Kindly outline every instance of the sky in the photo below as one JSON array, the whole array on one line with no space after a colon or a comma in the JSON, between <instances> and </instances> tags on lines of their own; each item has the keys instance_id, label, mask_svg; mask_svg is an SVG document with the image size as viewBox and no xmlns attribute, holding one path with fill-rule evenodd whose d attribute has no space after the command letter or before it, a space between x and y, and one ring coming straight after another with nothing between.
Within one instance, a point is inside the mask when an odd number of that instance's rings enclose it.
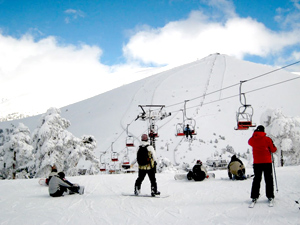
<instances>
[{"instance_id":1,"label":"sky","mask_svg":"<svg viewBox=\"0 0 300 225\"><path fill-rule=\"evenodd\" d=\"M63 1L37 0L26 1L18 0L0 0L0 103L19 99L18 104L23 103L25 98L36 98L36 92L40 95L37 101L52 101L58 107L99 94L117 87L148 76L145 69L151 67L174 66L192 62L217 52L235 57L240 59L273 66L283 66L300 60L300 0L280 0L276 1L260 0L245 1L233 0L125 0L121 1L107 0L68 0ZM289 68L294 71L300 71L300 65ZM71 97L61 96L67 91Z\"/></svg>"}]
</instances>

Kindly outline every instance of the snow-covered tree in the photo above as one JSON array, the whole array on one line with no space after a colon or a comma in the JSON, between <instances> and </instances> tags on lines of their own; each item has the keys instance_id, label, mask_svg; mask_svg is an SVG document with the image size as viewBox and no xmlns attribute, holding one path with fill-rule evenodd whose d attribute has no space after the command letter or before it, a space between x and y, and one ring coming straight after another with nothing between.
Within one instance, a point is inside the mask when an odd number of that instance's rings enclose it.
<instances>
[{"instance_id":1,"label":"snow-covered tree","mask_svg":"<svg viewBox=\"0 0 300 225\"><path fill-rule=\"evenodd\" d=\"M34 130L33 137L33 141L34 151L36 156L35 167L36 173L35 177L46 177L50 172L51 166L55 165L59 171L64 171L66 175L72 176L78 174L78 170L77 165L79 161L82 157L86 157L89 160L96 160L94 156L92 151L95 149L96 142L91 140L92 144L84 143L84 140L76 137L67 130L70 125L69 121L61 117L59 109L54 108L50 108L42 117L38 128ZM99 161L97 166L99 167ZM93 164L93 169L95 166Z\"/></svg>"},{"instance_id":2,"label":"snow-covered tree","mask_svg":"<svg viewBox=\"0 0 300 225\"><path fill-rule=\"evenodd\" d=\"M28 178L33 168L34 155L32 154L33 148L31 145L30 131L24 124L20 123L17 127L12 130L6 138L7 141L1 146L2 164L2 176L5 178Z\"/></svg>"},{"instance_id":3,"label":"snow-covered tree","mask_svg":"<svg viewBox=\"0 0 300 225\"><path fill-rule=\"evenodd\" d=\"M278 163L282 165L300 165L300 117L293 117L295 118L285 116L280 109L269 109L263 113L261 117L261 123L266 127L266 131L269 137L271 137L278 150L276 154L279 158Z\"/></svg>"}]
</instances>

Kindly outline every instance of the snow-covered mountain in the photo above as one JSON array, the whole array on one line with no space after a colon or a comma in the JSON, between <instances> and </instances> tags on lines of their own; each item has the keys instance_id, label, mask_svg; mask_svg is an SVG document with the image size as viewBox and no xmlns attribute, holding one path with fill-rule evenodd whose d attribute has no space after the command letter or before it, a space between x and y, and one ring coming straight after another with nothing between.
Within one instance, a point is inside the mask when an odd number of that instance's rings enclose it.
<instances>
[{"instance_id":1,"label":"snow-covered mountain","mask_svg":"<svg viewBox=\"0 0 300 225\"><path fill-rule=\"evenodd\" d=\"M299 95L300 79L294 79L298 76L282 70L266 74L276 68L241 61L225 55L214 54L205 58L152 76L83 101L61 108L61 116L72 123L68 130L76 136L93 135L97 141L96 155L101 156L101 162L111 166L118 166L128 153L130 160L134 158L136 148L126 147L126 138L131 135L138 146L140 134L148 132L149 120L143 121L135 118L143 112L139 105L164 105L164 112L172 114L161 120L155 121L159 137L156 141L157 155L162 159L168 159L175 165L193 164L196 158L205 162L207 158L221 155L223 159L229 159L230 153L221 151L225 148L244 153L249 149L247 142L254 128L243 131L236 131L236 113L240 106L239 95L240 81L244 81L242 89L247 101L254 109L253 122L259 124L269 119L269 114L265 112L270 108L281 110L287 117L295 117L299 115L300 107L296 100ZM275 206L269 209L265 195L265 186L262 180L261 196L254 209L248 209L252 179L241 181L229 181L226 170L214 171L217 177L200 182L174 180L174 172L171 165L166 171L156 174L159 190L170 197L161 199L141 198L122 196L121 192L132 192L137 174L128 174L85 176L67 177L70 181L85 186L85 194L67 196L55 199L48 196L48 188L38 185L39 179L30 179L4 180L0 181L0 207L0 224L150 224L254 224L299 224L300 216L298 206L295 201L299 201L299 174L299 166L276 167L276 175L279 191L275 193ZM184 104L186 108L186 117L196 121L196 134L192 143L183 138L175 136L177 124L182 123ZM0 123L0 129L8 128L21 122L33 132L41 119L40 115L23 119ZM285 123L281 123L271 129L273 136L277 130L285 131L295 129L295 126L279 127ZM142 193L150 193L150 182L146 178L142 186ZM246 174L252 174L251 162L248 162L246 170ZM118 154L118 163L112 163L113 152ZM147 113L160 107L144 107ZM277 146L289 150L288 144ZM151 115L160 115L154 110ZM287 138L284 143L290 143ZM287 119L289 125L293 123Z\"/></svg>"},{"instance_id":2,"label":"snow-covered mountain","mask_svg":"<svg viewBox=\"0 0 300 225\"><path fill-rule=\"evenodd\" d=\"M184 163L193 164L196 159L204 161L208 158L222 153L222 149L232 147L235 152L245 153L249 148L247 142L252 133L254 128L244 131L236 131L236 113L241 105L239 95L240 81L245 81L242 86L242 93L245 93L247 103L254 108L253 123L260 124L262 115L268 108L279 109L286 115L293 117L299 115L300 106L295 100L299 96L300 79L290 80L299 76L283 70L279 70L271 73L275 68L243 61L221 54L212 54L203 59L162 72L80 102L61 108L61 116L72 122L69 131L78 137L85 134L92 135L97 139L96 155L101 156L101 161L108 164L111 162L112 153L118 153L119 161L123 160L126 155L132 160L134 156L136 148L126 148L126 139L130 134L135 140L135 145L138 145L140 135L148 132L149 120L143 121L135 119L143 111L139 105L164 105L164 112L172 114L162 120L155 121L159 136L156 140L156 148L159 158L167 158L174 164L179 165ZM196 134L192 143L186 141L184 137L176 137L176 126L183 121L183 114L184 105L186 117L196 122L195 126ZM40 116L36 116L19 120L0 123L1 128L9 127L11 123L16 124L21 121L33 131L36 127ZM160 107L144 107L147 112L156 110Z\"/></svg>"}]
</instances>

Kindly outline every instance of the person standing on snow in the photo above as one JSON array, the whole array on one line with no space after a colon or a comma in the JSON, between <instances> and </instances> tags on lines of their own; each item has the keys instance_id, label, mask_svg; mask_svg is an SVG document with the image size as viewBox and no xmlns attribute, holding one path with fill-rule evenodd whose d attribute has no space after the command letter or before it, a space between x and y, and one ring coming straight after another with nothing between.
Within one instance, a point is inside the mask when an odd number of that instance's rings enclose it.
<instances>
[{"instance_id":1,"label":"person standing on snow","mask_svg":"<svg viewBox=\"0 0 300 225\"><path fill-rule=\"evenodd\" d=\"M197 160L197 161L192 170L193 171L189 171L189 173L187 175L187 179L189 180L194 179L194 181L203 181L207 176L207 171L205 167L203 165L201 160Z\"/></svg>"},{"instance_id":2,"label":"person standing on snow","mask_svg":"<svg viewBox=\"0 0 300 225\"><path fill-rule=\"evenodd\" d=\"M237 180L242 180L246 179L245 172L245 167L242 161L235 156L237 155L233 155L231 158L231 160L228 165L228 175L230 179Z\"/></svg>"},{"instance_id":3,"label":"person standing on snow","mask_svg":"<svg viewBox=\"0 0 300 225\"><path fill-rule=\"evenodd\" d=\"M254 177L252 185L251 194L252 202L256 202L259 197L260 193L260 185L262 177L262 173L264 173L264 177L266 186L266 196L271 202L274 198L274 187L273 183L272 162L272 153L276 152L277 148L273 143L272 139L266 136L265 129L263 125L259 125L255 131L254 130L253 136L249 139L248 144L252 146L253 152L253 161Z\"/></svg>"},{"instance_id":4,"label":"person standing on snow","mask_svg":"<svg viewBox=\"0 0 300 225\"><path fill-rule=\"evenodd\" d=\"M144 133L141 137L141 144L137 152L137 157L131 164L131 168L137 161L139 165L138 177L135 183L134 193L135 195L139 195L141 187L141 185L147 173L151 184L151 196L160 195L160 193L157 189L157 184L155 175L156 171L156 154L154 149L153 146L149 145L148 140L148 135Z\"/></svg>"},{"instance_id":5,"label":"person standing on snow","mask_svg":"<svg viewBox=\"0 0 300 225\"><path fill-rule=\"evenodd\" d=\"M65 178L65 174L62 172L60 172L56 175L55 175L50 179L49 184L49 195L53 197L60 197L64 195L64 193L75 194L73 193L83 194L84 188L83 186L80 191L80 186L76 185L78 184L73 184L67 180Z\"/></svg>"}]
</instances>

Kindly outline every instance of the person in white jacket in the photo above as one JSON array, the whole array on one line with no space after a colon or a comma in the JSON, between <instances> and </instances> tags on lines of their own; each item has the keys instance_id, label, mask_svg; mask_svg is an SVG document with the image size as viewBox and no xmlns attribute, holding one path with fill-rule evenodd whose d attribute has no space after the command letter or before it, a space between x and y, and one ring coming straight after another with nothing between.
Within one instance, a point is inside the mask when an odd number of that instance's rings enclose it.
<instances>
[{"instance_id":1,"label":"person in white jacket","mask_svg":"<svg viewBox=\"0 0 300 225\"><path fill-rule=\"evenodd\" d=\"M60 172L56 175L55 175L50 179L49 184L49 192L50 196L55 197L59 197L64 195L65 193L74 194L74 193L83 194L84 189L83 185L82 188L76 184L72 184L72 183L65 179L65 174L62 172Z\"/></svg>"},{"instance_id":2,"label":"person in white jacket","mask_svg":"<svg viewBox=\"0 0 300 225\"><path fill-rule=\"evenodd\" d=\"M139 168L138 177L135 183L134 192L136 196L140 193L141 185L147 173L151 184L151 196L160 195L160 193L157 189L157 184L155 175L156 171L156 160L157 160L155 151L153 147L148 142L148 135L144 133L141 137L141 144L137 152L137 157L131 164L131 168L136 162L139 164Z\"/></svg>"}]
</instances>

